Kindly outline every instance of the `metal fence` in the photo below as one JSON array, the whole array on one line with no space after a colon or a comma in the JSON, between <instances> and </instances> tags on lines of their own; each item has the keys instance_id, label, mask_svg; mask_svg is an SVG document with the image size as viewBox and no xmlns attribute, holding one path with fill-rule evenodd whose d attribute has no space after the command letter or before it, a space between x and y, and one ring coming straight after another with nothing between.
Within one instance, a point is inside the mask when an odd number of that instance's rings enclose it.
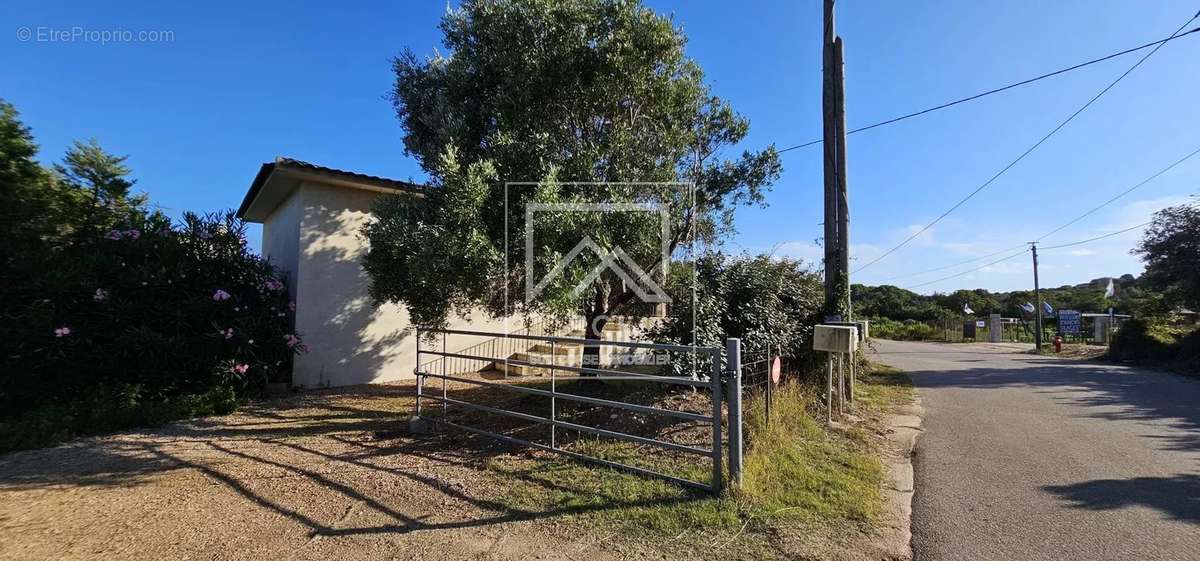
<instances>
[{"instance_id":1,"label":"metal fence","mask_svg":"<svg viewBox=\"0 0 1200 561\"><path fill-rule=\"evenodd\" d=\"M530 333L504 334L459 330L417 330L416 414L418 418L514 444L557 453L580 460L672 481L680 485L719 492L723 486L722 419L723 392L721 348L620 341L598 340ZM558 416L560 400L614 408L619 411L670 417L706 424L712 427L711 448L702 448L566 421ZM688 454L708 457L712 463L710 481L696 481L567 449L561 446L557 434L558 429L568 429L592 435ZM558 382L567 379L633 380L649 383L690 386L699 390L707 389L712 399L711 413L701 414L565 392L559 389ZM607 347L632 354L639 352L665 352L675 360L692 360L711 369L707 375L690 377L668 376L622 369L566 364L557 359L559 346L585 347ZM449 381L497 391L544 397L549 400L549 415L545 416L466 401L449 395ZM450 406L530 422L547 427L549 444L540 443L449 419L447 412ZM506 380L497 381L450 371L447 359L457 359L472 364L501 361L506 365L532 368L548 374L549 388L524 387ZM483 336L518 341L517 345L501 344L506 349L537 346L548 347L550 360L521 360L484 354L487 344L449 353L444 346L445 335ZM729 427L739 429L730 436L730 476L736 480L741 467L740 408L735 406L740 400L740 370L738 366L740 344L729 345L730 414ZM442 350L422 349L421 340L440 341ZM440 403L441 415L430 415L424 402ZM436 356L443 360L423 362L423 357ZM431 388L427 382L431 379L442 383Z\"/></svg>"}]
</instances>

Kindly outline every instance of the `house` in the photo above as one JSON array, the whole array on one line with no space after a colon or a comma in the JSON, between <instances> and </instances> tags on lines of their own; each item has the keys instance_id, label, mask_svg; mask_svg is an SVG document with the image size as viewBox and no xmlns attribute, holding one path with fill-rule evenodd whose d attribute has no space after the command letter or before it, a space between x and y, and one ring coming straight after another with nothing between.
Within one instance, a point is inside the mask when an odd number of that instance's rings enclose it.
<instances>
[{"instance_id":1,"label":"house","mask_svg":"<svg viewBox=\"0 0 1200 561\"><path fill-rule=\"evenodd\" d=\"M376 198L387 195L423 196L423 185L334 169L282 157L262 165L236 214L245 221L262 224L262 254L286 275L288 289L296 307L295 328L310 350L293 361L292 385L313 388L391 381L412 376L416 365L417 340L405 308L390 303L376 306L368 294L368 278L360 263L367 248L359 230L371 217L371 208ZM478 315L452 318L450 328L494 332L507 332L505 321ZM446 344L453 350L476 344L485 338L452 335ZM422 363L438 357L422 357Z\"/></svg>"}]
</instances>

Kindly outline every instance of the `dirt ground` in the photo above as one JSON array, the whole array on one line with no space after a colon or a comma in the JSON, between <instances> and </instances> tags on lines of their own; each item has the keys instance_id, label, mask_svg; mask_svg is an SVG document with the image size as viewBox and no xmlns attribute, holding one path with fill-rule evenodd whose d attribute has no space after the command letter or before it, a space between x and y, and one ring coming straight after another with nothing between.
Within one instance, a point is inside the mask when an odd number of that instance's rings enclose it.
<instances>
[{"instance_id":1,"label":"dirt ground","mask_svg":"<svg viewBox=\"0 0 1200 561\"><path fill-rule=\"evenodd\" d=\"M600 560L643 556L627 547L617 549L590 536L579 540L561 520L563 512L516 512L488 498L498 496L499 478L480 468L491 451L454 449L416 440L400 431L412 404L412 385L380 385L320 394L307 394L244 408L236 414L175 424L162 429L83 439L51 449L22 452L0 457L0 560L81 559L321 559L579 559Z\"/></svg>"}]
</instances>

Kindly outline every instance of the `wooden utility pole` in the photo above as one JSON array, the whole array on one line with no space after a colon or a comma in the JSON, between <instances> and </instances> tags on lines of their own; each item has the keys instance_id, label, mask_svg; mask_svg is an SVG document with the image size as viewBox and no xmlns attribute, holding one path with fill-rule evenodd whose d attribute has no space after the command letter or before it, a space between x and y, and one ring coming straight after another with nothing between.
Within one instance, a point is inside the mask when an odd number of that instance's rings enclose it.
<instances>
[{"instance_id":1,"label":"wooden utility pole","mask_svg":"<svg viewBox=\"0 0 1200 561\"><path fill-rule=\"evenodd\" d=\"M1035 291L1036 300L1035 333L1035 344L1036 350L1040 353L1042 349L1043 323L1043 303L1040 291L1038 272L1038 262L1036 242L1030 242L1032 254Z\"/></svg>"},{"instance_id":2,"label":"wooden utility pole","mask_svg":"<svg viewBox=\"0 0 1200 561\"><path fill-rule=\"evenodd\" d=\"M835 0L824 0L823 52L823 86L822 90L824 174L825 309L828 316L842 316L843 320L850 320L849 243L848 193L846 179L846 137L842 39L835 34L834 13Z\"/></svg>"}]
</instances>

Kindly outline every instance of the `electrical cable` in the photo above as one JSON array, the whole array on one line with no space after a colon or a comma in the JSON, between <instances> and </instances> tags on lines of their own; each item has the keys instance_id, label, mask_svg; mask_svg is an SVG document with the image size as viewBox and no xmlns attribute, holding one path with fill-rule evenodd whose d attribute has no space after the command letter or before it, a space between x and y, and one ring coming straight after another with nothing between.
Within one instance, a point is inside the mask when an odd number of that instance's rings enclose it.
<instances>
[{"instance_id":1,"label":"electrical cable","mask_svg":"<svg viewBox=\"0 0 1200 561\"><path fill-rule=\"evenodd\" d=\"M906 245L960 207L1003 175L1048 140L1120 82L1160 49L1164 43L1160 43L1083 105L1035 143L986 181L932 221L911 235L903 241L869 262L856 269L853 273L857 273L889 256ZM1174 38L1188 25L1200 16L1200 12L1197 13L1172 34L1170 38Z\"/></svg>"},{"instance_id":2,"label":"electrical cable","mask_svg":"<svg viewBox=\"0 0 1200 561\"><path fill-rule=\"evenodd\" d=\"M939 105L892 118L848 131L847 135L861 132L912 118L974 100L1071 71L1138 51L1195 33L1200 32L1200 26L1184 33L1161 40L1148 43L1051 72L959 99ZM822 143L824 139L818 139L789 147L777 151L782 153Z\"/></svg>"}]
</instances>

